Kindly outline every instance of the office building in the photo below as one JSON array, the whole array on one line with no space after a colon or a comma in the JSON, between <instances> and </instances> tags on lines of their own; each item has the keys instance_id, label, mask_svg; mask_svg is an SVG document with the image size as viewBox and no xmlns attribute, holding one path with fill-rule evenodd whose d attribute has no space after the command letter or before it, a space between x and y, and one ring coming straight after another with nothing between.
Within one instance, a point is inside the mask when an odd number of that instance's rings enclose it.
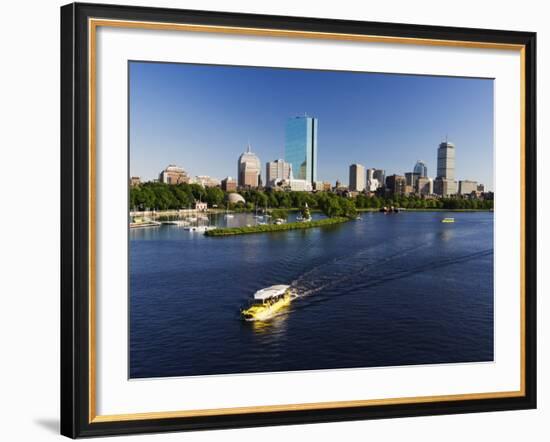
<instances>
[{"instance_id":1,"label":"office building","mask_svg":"<svg viewBox=\"0 0 550 442\"><path fill-rule=\"evenodd\" d=\"M393 195L404 195L406 190L406 180L404 176L394 174L386 177L386 189Z\"/></svg>"},{"instance_id":2,"label":"office building","mask_svg":"<svg viewBox=\"0 0 550 442\"><path fill-rule=\"evenodd\" d=\"M291 164L281 159L277 159L277 160L266 163L266 187L273 187L277 181L289 179L291 178Z\"/></svg>"},{"instance_id":3,"label":"office building","mask_svg":"<svg viewBox=\"0 0 550 442\"><path fill-rule=\"evenodd\" d=\"M385 170L372 168L367 169L367 189L372 192L373 192L384 186L385 182Z\"/></svg>"},{"instance_id":4,"label":"office building","mask_svg":"<svg viewBox=\"0 0 550 442\"><path fill-rule=\"evenodd\" d=\"M478 183L475 181L465 180L461 180L460 182L459 180L458 193L461 195L468 195L472 193L477 191Z\"/></svg>"},{"instance_id":5,"label":"office building","mask_svg":"<svg viewBox=\"0 0 550 442\"><path fill-rule=\"evenodd\" d=\"M366 185L369 192L376 192L380 188L384 186L385 182L385 171L380 169L370 168L367 171L367 181Z\"/></svg>"},{"instance_id":6,"label":"office building","mask_svg":"<svg viewBox=\"0 0 550 442\"><path fill-rule=\"evenodd\" d=\"M313 190L318 191L330 191L332 186L330 182L322 181L315 181L313 184Z\"/></svg>"},{"instance_id":7,"label":"office building","mask_svg":"<svg viewBox=\"0 0 550 442\"><path fill-rule=\"evenodd\" d=\"M420 174L416 172L407 172L406 174L405 172L406 185L412 187L410 188L415 189L417 181L420 176Z\"/></svg>"},{"instance_id":8,"label":"office building","mask_svg":"<svg viewBox=\"0 0 550 442\"><path fill-rule=\"evenodd\" d=\"M287 180L283 181L283 186L291 191L300 191L311 192L313 189L312 183L306 180L300 179L294 179L292 178Z\"/></svg>"},{"instance_id":9,"label":"office building","mask_svg":"<svg viewBox=\"0 0 550 442\"><path fill-rule=\"evenodd\" d=\"M221 182L221 188L226 192L235 192L237 189L237 182L234 178L230 177L225 177Z\"/></svg>"},{"instance_id":10,"label":"office building","mask_svg":"<svg viewBox=\"0 0 550 442\"><path fill-rule=\"evenodd\" d=\"M159 182L172 185L176 184L187 183L190 181L189 176L186 171L182 168L175 165L170 165L164 169L159 175Z\"/></svg>"},{"instance_id":11,"label":"office building","mask_svg":"<svg viewBox=\"0 0 550 442\"><path fill-rule=\"evenodd\" d=\"M366 184L366 171L365 167L359 164L352 164L349 168L349 190L354 191L361 192L365 190Z\"/></svg>"},{"instance_id":12,"label":"office building","mask_svg":"<svg viewBox=\"0 0 550 442\"><path fill-rule=\"evenodd\" d=\"M201 185L203 187L215 187L220 185L220 181L219 179L208 176L203 175L201 176L196 176L192 181L193 183Z\"/></svg>"},{"instance_id":13,"label":"office building","mask_svg":"<svg viewBox=\"0 0 550 442\"><path fill-rule=\"evenodd\" d=\"M422 196L426 196L431 195L434 193L433 186L433 180L432 178L424 177L420 177L417 179L416 188L416 193L417 193Z\"/></svg>"},{"instance_id":14,"label":"office building","mask_svg":"<svg viewBox=\"0 0 550 442\"><path fill-rule=\"evenodd\" d=\"M448 197L457 193L457 182L453 180L449 180L441 177L436 177L433 186L434 194L444 197Z\"/></svg>"},{"instance_id":15,"label":"office building","mask_svg":"<svg viewBox=\"0 0 550 442\"><path fill-rule=\"evenodd\" d=\"M347 190L348 188L347 186L343 185L339 179L336 179L335 184L334 190L339 191Z\"/></svg>"},{"instance_id":16,"label":"office building","mask_svg":"<svg viewBox=\"0 0 550 442\"><path fill-rule=\"evenodd\" d=\"M446 141L441 143L438 148L437 159L437 176L434 182L434 192L439 195L445 197L451 195L456 194L455 169L455 145L447 141Z\"/></svg>"},{"instance_id":17,"label":"office building","mask_svg":"<svg viewBox=\"0 0 550 442\"><path fill-rule=\"evenodd\" d=\"M369 192L375 192L381 187L381 183L379 183L378 179L374 178L367 180L367 185L366 190Z\"/></svg>"},{"instance_id":18,"label":"office building","mask_svg":"<svg viewBox=\"0 0 550 442\"><path fill-rule=\"evenodd\" d=\"M285 162L291 163L293 179L299 179L306 180L310 183L317 181L317 145L318 119L306 116L299 116L288 119L286 124L285 139Z\"/></svg>"},{"instance_id":19,"label":"office building","mask_svg":"<svg viewBox=\"0 0 550 442\"><path fill-rule=\"evenodd\" d=\"M413 173L418 174L419 177L426 177L428 176L427 167L424 161L420 160L418 160L415 165L413 171Z\"/></svg>"},{"instance_id":20,"label":"office building","mask_svg":"<svg viewBox=\"0 0 550 442\"><path fill-rule=\"evenodd\" d=\"M250 144L248 144L247 150L241 154L238 160L238 186L242 188L257 188L261 182L260 176L261 172L261 166L260 159L251 150Z\"/></svg>"}]
</instances>

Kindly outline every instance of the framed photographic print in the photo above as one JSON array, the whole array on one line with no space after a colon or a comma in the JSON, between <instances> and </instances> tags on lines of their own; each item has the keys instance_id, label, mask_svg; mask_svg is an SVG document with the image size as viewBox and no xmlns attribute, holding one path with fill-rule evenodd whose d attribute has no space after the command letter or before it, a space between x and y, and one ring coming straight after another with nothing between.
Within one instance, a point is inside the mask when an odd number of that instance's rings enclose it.
<instances>
[{"instance_id":1,"label":"framed photographic print","mask_svg":"<svg viewBox=\"0 0 550 442\"><path fill-rule=\"evenodd\" d=\"M535 408L536 404L536 318L535 33L89 4L71 4L61 8L61 310L61 433L73 437L304 423Z\"/></svg>"}]
</instances>

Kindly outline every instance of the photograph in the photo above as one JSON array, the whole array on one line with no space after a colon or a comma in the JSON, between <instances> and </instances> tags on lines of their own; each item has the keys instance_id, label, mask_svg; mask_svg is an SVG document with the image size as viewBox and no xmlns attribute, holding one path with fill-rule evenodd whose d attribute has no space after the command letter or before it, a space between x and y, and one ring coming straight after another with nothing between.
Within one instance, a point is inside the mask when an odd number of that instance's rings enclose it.
<instances>
[{"instance_id":1,"label":"photograph","mask_svg":"<svg viewBox=\"0 0 550 442\"><path fill-rule=\"evenodd\" d=\"M535 26L524 26L519 18L528 13L516 10L517 28L493 13L451 15L435 12L432 20L373 14L372 7L358 15L288 5L277 12L245 7L237 11L171 6L73 3L60 7L60 102L60 224L59 333L60 433L70 438L231 429L239 439L248 430L252 438L279 437L274 427L293 432L297 425L336 423L330 440L346 434L344 421L370 421L368 433L385 438L388 428L403 425L401 436L413 437L408 417L417 417L423 438L428 424L438 438L452 420L476 419L485 438L522 431L535 412L507 413L508 430L497 422L496 412L537 409L537 301L537 199L543 189L537 179L537 36ZM10 169L19 174L23 160Z\"/></svg>"},{"instance_id":2,"label":"photograph","mask_svg":"<svg viewBox=\"0 0 550 442\"><path fill-rule=\"evenodd\" d=\"M449 364L487 364L495 361L494 208L494 78L203 64L128 60L128 288L128 379L136 379Z\"/></svg>"}]
</instances>

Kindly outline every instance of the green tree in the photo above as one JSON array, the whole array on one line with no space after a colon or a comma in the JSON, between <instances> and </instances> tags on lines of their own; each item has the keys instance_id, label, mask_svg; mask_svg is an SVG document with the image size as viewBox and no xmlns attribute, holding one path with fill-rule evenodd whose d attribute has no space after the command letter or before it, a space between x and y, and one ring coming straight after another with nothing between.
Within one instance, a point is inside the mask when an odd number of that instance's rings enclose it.
<instances>
[{"instance_id":1,"label":"green tree","mask_svg":"<svg viewBox=\"0 0 550 442\"><path fill-rule=\"evenodd\" d=\"M325 214L329 217L333 217L340 216L342 213L342 208L337 199L338 198L328 198L325 203L323 208L322 209Z\"/></svg>"},{"instance_id":2,"label":"green tree","mask_svg":"<svg viewBox=\"0 0 550 442\"><path fill-rule=\"evenodd\" d=\"M221 206L223 203L225 198L225 194L220 188L216 187L210 187L206 189L206 201L210 207L215 206Z\"/></svg>"},{"instance_id":3,"label":"green tree","mask_svg":"<svg viewBox=\"0 0 550 442\"><path fill-rule=\"evenodd\" d=\"M267 195L263 192L260 192L257 196L256 201L257 207L263 209L265 209L268 205L269 199Z\"/></svg>"},{"instance_id":4,"label":"green tree","mask_svg":"<svg viewBox=\"0 0 550 442\"><path fill-rule=\"evenodd\" d=\"M341 209L340 213L341 215L349 218L353 218L357 217L357 211L355 205L352 200L345 198L340 198L339 204Z\"/></svg>"},{"instance_id":5,"label":"green tree","mask_svg":"<svg viewBox=\"0 0 550 442\"><path fill-rule=\"evenodd\" d=\"M292 206L292 202L290 197L288 193L286 192L279 192L275 195L277 195L278 203L278 207L281 208L289 208Z\"/></svg>"},{"instance_id":6,"label":"green tree","mask_svg":"<svg viewBox=\"0 0 550 442\"><path fill-rule=\"evenodd\" d=\"M282 209L275 209L271 210L271 215L273 219L282 219L286 220L288 216L288 212L286 210Z\"/></svg>"}]
</instances>

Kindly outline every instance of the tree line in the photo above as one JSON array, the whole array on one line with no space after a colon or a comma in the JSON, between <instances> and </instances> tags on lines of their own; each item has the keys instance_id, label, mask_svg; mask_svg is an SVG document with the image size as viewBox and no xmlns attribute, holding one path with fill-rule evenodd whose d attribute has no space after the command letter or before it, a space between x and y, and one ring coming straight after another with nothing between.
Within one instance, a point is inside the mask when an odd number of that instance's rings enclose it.
<instances>
[{"instance_id":1,"label":"tree line","mask_svg":"<svg viewBox=\"0 0 550 442\"><path fill-rule=\"evenodd\" d=\"M203 187L198 184L186 184L170 185L162 183L155 183L149 182L130 188L130 209L135 210L155 209L160 210L172 210L192 208L196 201L207 202L209 207L227 208L231 210L244 211L279 209L304 208L307 202L308 207L315 210L319 210L331 217L337 216L354 217L358 209L375 209L392 206L401 208L416 209L483 209L487 210L493 208L493 200L464 199L459 197L435 199L426 199L415 195L386 197L368 196L361 194L353 198L344 197L331 192L288 192L252 189L239 191L247 203L232 204L227 201L227 193L218 187Z\"/></svg>"}]
</instances>

